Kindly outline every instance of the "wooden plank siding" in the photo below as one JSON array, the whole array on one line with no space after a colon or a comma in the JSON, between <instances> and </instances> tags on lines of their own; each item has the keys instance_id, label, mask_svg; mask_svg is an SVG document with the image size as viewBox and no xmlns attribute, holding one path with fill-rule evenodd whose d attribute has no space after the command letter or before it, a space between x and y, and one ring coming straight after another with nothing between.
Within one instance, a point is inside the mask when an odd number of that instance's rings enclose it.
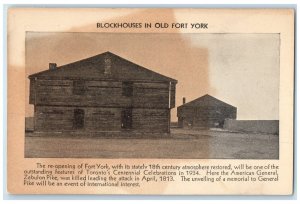
<instances>
[{"instance_id":1,"label":"wooden plank siding","mask_svg":"<svg viewBox=\"0 0 300 204\"><path fill-rule=\"evenodd\" d=\"M179 127L209 127L207 128L214 127L223 127L224 122L227 118L231 119L235 119L236 118L237 110L235 107L217 106L207 106L199 107L185 107L181 106L183 107L178 108L178 121Z\"/></svg>"},{"instance_id":2,"label":"wooden plank siding","mask_svg":"<svg viewBox=\"0 0 300 204\"><path fill-rule=\"evenodd\" d=\"M121 124L121 113L124 108L107 108L99 107L95 108L85 107L68 107L46 106L36 106L35 111L35 131L91 131L95 132L100 131L122 131ZM157 133L162 132L168 132L169 113L169 109L153 109L142 108L138 109L132 109L132 116L133 114L132 123L132 131L153 132ZM76 129L74 126L74 109L82 109L84 112L84 127L81 129Z\"/></svg>"},{"instance_id":3,"label":"wooden plank siding","mask_svg":"<svg viewBox=\"0 0 300 204\"><path fill-rule=\"evenodd\" d=\"M169 131L168 127L169 119L169 110L167 109L133 109L133 129L138 130L145 132L167 132Z\"/></svg>"},{"instance_id":4,"label":"wooden plank siding","mask_svg":"<svg viewBox=\"0 0 300 204\"><path fill-rule=\"evenodd\" d=\"M35 84L35 79L31 79L30 82L29 98L29 104L35 104L35 86L36 82Z\"/></svg>"},{"instance_id":5,"label":"wooden plank siding","mask_svg":"<svg viewBox=\"0 0 300 204\"><path fill-rule=\"evenodd\" d=\"M133 83L133 93L131 97L122 95L122 82L102 81L85 81L85 90L83 95L77 95L73 93L73 80L37 80L31 79L35 82L31 82L32 88L30 99L32 104L35 104L35 131L102 131L122 131L121 124L121 112L126 108L132 108L132 131L145 132L153 132L158 133L169 132L170 113L169 104L169 83L159 83L139 82ZM80 109L84 110L84 128L79 130L74 127L74 109ZM175 96L170 96L171 100L174 100L171 104L175 105L175 100ZM174 93L175 88L172 89Z\"/></svg>"},{"instance_id":6,"label":"wooden plank siding","mask_svg":"<svg viewBox=\"0 0 300 204\"><path fill-rule=\"evenodd\" d=\"M36 90L30 93L31 104L35 103L37 105L66 106L86 106L93 107L97 106L106 107L122 107L145 108L154 108L158 109L163 108L169 108L169 83L133 83L133 93L132 97L124 96L122 94L122 82L114 82L92 81L85 81L85 92L81 95L77 95L73 93L73 80L37 80L31 84L35 84ZM172 97L171 108L175 106L175 97L171 91Z\"/></svg>"}]
</instances>

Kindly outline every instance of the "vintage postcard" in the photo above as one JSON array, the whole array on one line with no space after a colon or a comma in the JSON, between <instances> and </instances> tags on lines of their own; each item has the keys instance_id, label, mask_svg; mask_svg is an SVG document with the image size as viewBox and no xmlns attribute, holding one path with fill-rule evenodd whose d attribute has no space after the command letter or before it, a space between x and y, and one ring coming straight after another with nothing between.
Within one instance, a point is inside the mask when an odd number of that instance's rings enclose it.
<instances>
[{"instance_id":1,"label":"vintage postcard","mask_svg":"<svg viewBox=\"0 0 300 204\"><path fill-rule=\"evenodd\" d=\"M294 74L294 11L290 9L132 9L76 8L9 8L8 13L8 156L8 192L12 194L112 194L175 195L288 195L293 194L293 112Z\"/></svg>"}]
</instances>

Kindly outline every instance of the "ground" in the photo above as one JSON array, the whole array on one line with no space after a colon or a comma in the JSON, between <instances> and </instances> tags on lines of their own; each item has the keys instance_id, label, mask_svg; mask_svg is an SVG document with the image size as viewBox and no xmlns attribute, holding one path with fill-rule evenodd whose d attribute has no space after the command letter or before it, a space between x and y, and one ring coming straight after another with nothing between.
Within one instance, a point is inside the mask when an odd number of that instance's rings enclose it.
<instances>
[{"instance_id":1,"label":"ground","mask_svg":"<svg viewBox=\"0 0 300 204\"><path fill-rule=\"evenodd\" d=\"M245 133L231 132L220 130L187 130L176 128L172 128L171 134L157 135L151 136L150 139L148 135L122 136L109 135L103 136L90 136L92 135L84 136L80 134L74 135L62 135L58 133L48 134L26 133L25 142L25 157L30 158L95 158L161 158L184 159L279 159L279 140L278 135L274 135L253 133Z\"/></svg>"}]
</instances>

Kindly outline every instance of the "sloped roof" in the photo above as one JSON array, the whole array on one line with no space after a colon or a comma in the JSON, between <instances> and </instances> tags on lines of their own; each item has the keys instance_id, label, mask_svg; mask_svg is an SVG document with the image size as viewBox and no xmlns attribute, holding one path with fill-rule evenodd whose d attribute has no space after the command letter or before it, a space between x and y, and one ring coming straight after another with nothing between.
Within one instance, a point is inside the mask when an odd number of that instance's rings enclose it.
<instances>
[{"instance_id":1,"label":"sloped roof","mask_svg":"<svg viewBox=\"0 0 300 204\"><path fill-rule=\"evenodd\" d=\"M207 94L205 95L200 97L194 100L180 106L177 108L182 107L199 107L216 106L223 106L227 107L229 106L235 108L235 107L220 100Z\"/></svg>"},{"instance_id":2,"label":"sloped roof","mask_svg":"<svg viewBox=\"0 0 300 204\"><path fill-rule=\"evenodd\" d=\"M63 65L51 70L47 70L30 75L29 78L33 78L35 77L39 78L56 79L64 79L68 78L75 79L73 78L88 79L125 80L148 81L164 81L173 82L177 83L177 80L170 78L145 68L110 52L106 52L101 54L88 58L77 61L69 64ZM111 62L110 66L111 74L104 74L105 68L105 61L108 57Z\"/></svg>"}]
</instances>

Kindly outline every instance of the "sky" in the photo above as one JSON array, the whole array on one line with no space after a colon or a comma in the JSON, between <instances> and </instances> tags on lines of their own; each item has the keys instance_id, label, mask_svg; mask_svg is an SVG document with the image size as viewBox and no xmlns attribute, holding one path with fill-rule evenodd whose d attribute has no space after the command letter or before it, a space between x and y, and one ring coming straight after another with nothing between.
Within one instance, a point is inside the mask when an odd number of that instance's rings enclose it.
<instances>
[{"instance_id":1,"label":"sky","mask_svg":"<svg viewBox=\"0 0 300 204\"><path fill-rule=\"evenodd\" d=\"M199 34L167 33L163 34L113 33L92 33L67 32L63 33L27 32L25 49L26 61L26 78L31 74L48 69L48 63L55 63L59 66L109 51L144 67L179 81L176 87L176 106L171 113L171 121L177 121L176 113L176 107L182 105L182 98L185 97L188 102L204 95L209 94L225 102L237 107L237 119L244 120L275 120L279 119L279 63L280 38L279 34ZM26 116L33 116L33 106L29 104L29 79L26 79Z\"/></svg>"}]
</instances>

